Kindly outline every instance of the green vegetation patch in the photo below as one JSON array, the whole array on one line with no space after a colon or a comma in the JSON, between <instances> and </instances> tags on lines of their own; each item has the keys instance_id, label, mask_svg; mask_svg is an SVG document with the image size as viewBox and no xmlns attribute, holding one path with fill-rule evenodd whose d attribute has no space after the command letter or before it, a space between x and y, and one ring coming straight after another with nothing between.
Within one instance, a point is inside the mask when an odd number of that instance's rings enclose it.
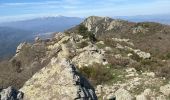
<instances>
[{"instance_id":1,"label":"green vegetation patch","mask_svg":"<svg viewBox=\"0 0 170 100\"><path fill-rule=\"evenodd\" d=\"M91 83L95 86L101 84L108 84L115 83L119 81L123 81L124 73L122 69L115 69L110 65L103 65L95 63L95 64L92 65L87 67L83 67L79 68L80 73L86 77L87 78L88 78Z\"/></svg>"},{"instance_id":2,"label":"green vegetation patch","mask_svg":"<svg viewBox=\"0 0 170 100\"><path fill-rule=\"evenodd\" d=\"M92 33L94 32L88 31L88 28L83 25L79 25L78 32L78 34L82 35L84 39L85 38L90 38L88 39L92 42L96 42L97 40L94 34Z\"/></svg>"}]
</instances>

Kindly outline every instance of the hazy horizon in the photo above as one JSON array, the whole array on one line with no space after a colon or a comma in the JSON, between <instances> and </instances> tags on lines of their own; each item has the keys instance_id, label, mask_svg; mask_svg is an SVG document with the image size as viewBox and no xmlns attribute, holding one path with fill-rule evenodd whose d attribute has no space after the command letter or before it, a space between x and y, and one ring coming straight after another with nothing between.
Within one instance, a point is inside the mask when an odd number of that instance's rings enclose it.
<instances>
[{"instance_id":1,"label":"hazy horizon","mask_svg":"<svg viewBox=\"0 0 170 100\"><path fill-rule=\"evenodd\" d=\"M153 15L170 14L170 10L169 12L170 6L170 1L168 0L139 0L130 0L132 1L126 0L76 0L28 0L1 0L0 3L0 22L13 21L21 20L30 19L41 17L54 16L63 15L61 16L76 17L80 17L82 18L93 15L98 16L106 16L110 17L119 16L128 16L149 15Z\"/></svg>"}]
</instances>

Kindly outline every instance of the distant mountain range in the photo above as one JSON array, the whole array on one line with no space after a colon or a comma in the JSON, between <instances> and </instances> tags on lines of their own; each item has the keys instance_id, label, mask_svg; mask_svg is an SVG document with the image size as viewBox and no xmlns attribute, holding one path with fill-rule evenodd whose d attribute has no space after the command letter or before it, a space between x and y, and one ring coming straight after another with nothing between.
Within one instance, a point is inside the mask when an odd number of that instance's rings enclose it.
<instances>
[{"instance_id":1,"label":"distant mountain range","mask_svg":"<svg viewBox=\"0 0 170 100\"><path fill-rule=\"evenodd\" d=\"M156 22L164 24L166 24L170 25L170 14L162 14L158 15L145 15L131 16L117 16L112 18L117 18L126 20L134 22Z\"/></svg>"},{"instance_id":2,"label":"distant mountain range","mask_svg":"<svg viewBox=\"0 0 170 100\"><path fill-rule=\"evenodd\" d=\"M83 19L75 17L68 17L61 16L57 17L50 17L38 18L29 20L19 21L3 23L0 23L0 58L4 57L9 56L15 53L15 50L16 48L19 44L20 43L24 41L33 41L36 35L37 36L43 37L49 35L51 34L49 33L57 32L61 32L74 26L80 24Z\"/></svg>"},{"instance_id":3,"label":"distant mountain range","mask_svg":"<svg viewBox=\"0 0 170 100\"><path fill-rule=\"evenodd\" d=\"M57 17L47 17L37 18L29 20L20 21L10 22L4 23L0 23L0 26L7 27L9 27L19 29L30 31L34 32L35 33L39 33L52 32L56 32L63 31L74 26L78 24L83 20L82 18L74 17L69 17L59 16Z\"/></svg>"}]
</instances>

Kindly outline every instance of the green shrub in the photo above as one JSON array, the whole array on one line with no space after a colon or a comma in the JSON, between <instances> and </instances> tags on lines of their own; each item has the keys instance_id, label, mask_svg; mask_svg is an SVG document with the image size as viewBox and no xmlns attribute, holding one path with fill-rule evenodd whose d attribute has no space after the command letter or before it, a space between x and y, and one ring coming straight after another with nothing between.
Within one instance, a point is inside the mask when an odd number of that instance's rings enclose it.
<instances>
[{"instance_id":1,"label":"green shrub","mask_svg":"<svg viewBox=\"0 0 170 100\"><path fill-rule=\"evenodd\" d=\"M164 78L170 79L170 67L168 66L161 66L163 67L159 67L157 71L157 76L162 77L166 77Z\"/></svg>"},{"instance_id":2,"label":"green shrub","mask_svg":"<svg viewBox=\"0 0 170 100\"><path fill-rule=\"evenodd\" d=\"M82 35L84 39L85 38L89 38L91 42L96 42L97 40L95 36L92 32L88 31L88 28L83 25L80 25L78 29L78 34Z\"/></svg>"},{"instance_id":3,"label":"green shrub","mask_svg":"<svg viewBox=\"0 0 170 100\"><path fill-rule=\"evenodd\" d=\"M167 53L166 58L166 59L170 59L170 53Z\"/></svg>"},{"instance_id":4,"label":"green shrub","mask_svg":"<svg viewBox=\"0 0 170 100\"><path fill-rule=\"evenodd\" d=\"M109 68L107 68L107 67L100 64L95 64L97 63L94 64L91 66L79 68L80 73L85 76L85 77L89 79L89 80L94 86L100 84L102 84L109 81L113 78L113 76Z\"/></svg>"},{"instance_id":5,"label":"green shrub","mask_svg":"<svg viewBox=\"0 0 170 100\"><path fill-rule=\"evenodd\" d=\"M88 37L91 42L96 42L97 40L95 36L92 32L87 32Z\"/></svg>"},{"instance_id":6,"label":"green shrub","mask_svg":"<svg viewBox=\"0 0 170 100\"><path fill-rule=\"evenodd\" d=\"M125 67L129 64L129 60L127 59L120 59L122 58L118 59L113 56L109 54L107 56L106 54L106 59L108 62L110 64L115 67L118 67L116 66L121 67Z\"/></svg>"},{"instance_id":7,"label":"green shrub","mask_svg":"<svg viewBox=\"0 0 170 100\"><path fill-rule=\"evenodd\" d=\"M78 33L85 37L86 38L87 37L86 33L88 32L88 28L83 25L80 25L78 29Z\"/></svg>"}]
</instances>

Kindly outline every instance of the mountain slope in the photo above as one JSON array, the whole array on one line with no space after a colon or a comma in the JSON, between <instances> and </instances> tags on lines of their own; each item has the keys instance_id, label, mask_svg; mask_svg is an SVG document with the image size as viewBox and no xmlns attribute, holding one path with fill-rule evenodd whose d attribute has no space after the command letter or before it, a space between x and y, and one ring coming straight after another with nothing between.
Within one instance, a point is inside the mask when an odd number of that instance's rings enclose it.
<instances>
[{"instance_id":1,"label":"mountain slope","mask_svg":"<svg viewBox=\"0 0 170 100\"><path fill-rule=\"evenodd\" d=\"M98 38L102 40L109 38L125 38L129 39L133 41L136 47L142 50L151 52L153 55L157 56L161 56L162 54L167 55L169 52L170 46L169 48L170 32L170 26L152 22L142 22L138 23L130 22L123 20L113 19L106 17L98 17L92 16L85 20L82 24L86 26L90 32L91 30L96 36ZM78 26L74 28L68 31L76 31ZM146 42L147 41L149 42ZM163 44L165 45L162 45Z\"/></svg>"},{"instance_id":2,"label":"mountain slope","mask_svg":"<svg viewBox=\"0 0 170 100\"><path fill-rule=\"evenodd\" d=\"M59 99L63 100L68 99L72 100L72 99L113 100L151 100L169 100L170 93L169 89L170 83L170 56L168 55L160 54L164 51L157 51L159 55L154 54L152 48L155 49L155 47L150 47L146 51L144 47L140 49L141 45L148 45L147 41L142 42L145 38L149 37L152 41L157 40L156 36L163 36L161 38L169 38L169 26L164 25L157 23L150 23L146 22L140 23L134 23L121 20L116 20L106 17L99 17L93 16L86 19L83 23L63 33L57 33L51 39L35 41L33 44L27 43L22 43L18 46L16 54L11 60L0 64L0 86L4 88L12 85L20 89L24 94L23 98L30 100L35 99L35 100L42 99ZM160 46L160 44L152 43L152 45ZM170 49L164 48L166 52ZM165 41L169 42L170 40L168 39ZM0 95L4 96L2 92ZM166 43L161 45L167 45ZM163 58L159 56L165 56ZM158 49L163 49L159 47ZM166 34L166 37L163 34Z\"/></svg>"}]
</instances>

